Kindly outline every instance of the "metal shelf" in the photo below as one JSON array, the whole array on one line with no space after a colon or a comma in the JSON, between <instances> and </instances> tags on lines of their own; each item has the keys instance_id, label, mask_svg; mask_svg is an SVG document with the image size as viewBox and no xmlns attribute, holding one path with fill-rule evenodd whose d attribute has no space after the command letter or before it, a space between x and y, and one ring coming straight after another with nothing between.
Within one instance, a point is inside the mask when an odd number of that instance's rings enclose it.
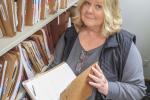
<instances>
[{"instance_id":1,"label":"metal shelf","mask_svg":"<svg viewBox=\"0 0 150 100\"><path fill-rule=\"evenodd\" d=\"M0 39L0 56L1 56L7 52L11 49L13 48L23 41L29 37L37 31L39 30L44 26L60 15L76 3L78 0L70 0L69 4L68 2L68 7L66 9L62 9L58 10L58 12L52 15L49 15L45 20L41 20L36 24L32 26L25 26L25 28L23 32L17 32L16 36L12 37L5 37Z\"/></svg>"}]
</instances>

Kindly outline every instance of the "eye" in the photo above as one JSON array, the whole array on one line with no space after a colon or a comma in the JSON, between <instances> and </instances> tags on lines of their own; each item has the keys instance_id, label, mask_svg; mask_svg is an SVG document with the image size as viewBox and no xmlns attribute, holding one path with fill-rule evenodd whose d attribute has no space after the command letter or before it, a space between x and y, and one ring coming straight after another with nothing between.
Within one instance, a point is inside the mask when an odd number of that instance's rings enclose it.
<instances>
[{"instance_id":1,"label":"eye","mask_svg":"<svg viewBox=\"0 0 150 100\"><path fill-rule=\"evenodd\" d=\"M84 4L86 6L90 5L91 4L87 1L85 1Z\"/></svg>"},{"instance_id":2,"label":"eye","mask_svg":"<svg viewBox=\"0 0 150 100\"><path fill-rule=\"evenodd\" d=\"M102 8L102 5L97 4L96 6L95 4L95 7L97 10Z\"/></svg>"}]
</instances>

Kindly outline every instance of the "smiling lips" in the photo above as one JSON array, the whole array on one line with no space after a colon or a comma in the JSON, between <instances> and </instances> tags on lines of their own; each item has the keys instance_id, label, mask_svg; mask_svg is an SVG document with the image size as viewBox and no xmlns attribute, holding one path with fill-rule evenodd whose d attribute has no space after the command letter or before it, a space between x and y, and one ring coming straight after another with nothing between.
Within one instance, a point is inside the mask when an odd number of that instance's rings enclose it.
<instances>
[{"instance_id":1,"label":"smiling lips","mask_svg":"<svg viewBox=\"0 0 150 100\"><path fill-rule=\"evenodd\" d=\"M95 18L91 16L87 15L85 15L86 20L87 19L94 20Z\"/></svg>"}]
</instances>

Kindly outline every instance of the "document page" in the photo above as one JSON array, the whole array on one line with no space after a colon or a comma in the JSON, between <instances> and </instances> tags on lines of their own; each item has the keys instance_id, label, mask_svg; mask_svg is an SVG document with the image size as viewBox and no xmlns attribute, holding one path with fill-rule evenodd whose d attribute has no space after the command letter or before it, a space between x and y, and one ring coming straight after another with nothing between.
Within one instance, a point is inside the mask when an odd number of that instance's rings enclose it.
<instances>
[{"instance_id":1,"label":"document page","mask_svg":"<svg viewBox=\"0 0 150 100\"><path fill-rule=\"evenodd\" d=\"M44 73L38 75L33 78L23 82L23 85L29 94L32 98L32 99L41 100L58 100L60 99L60 95L63 90L77 77L75 75L67 63L61 63L61 64L57 66L51 70L48 71Z\"/></svg>"}]
</instances>

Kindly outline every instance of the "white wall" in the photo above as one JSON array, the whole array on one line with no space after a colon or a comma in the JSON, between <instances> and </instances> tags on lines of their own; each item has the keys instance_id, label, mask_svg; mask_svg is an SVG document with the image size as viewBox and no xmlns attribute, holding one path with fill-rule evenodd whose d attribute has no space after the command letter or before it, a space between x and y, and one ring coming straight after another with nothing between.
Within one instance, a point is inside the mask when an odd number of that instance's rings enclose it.
<instances>
[{"instance_id":1,"label":"white wall","mask_svg":"<svg viewBox=\"0 0 150 100\"><path fill-rule=\"evenodd\" d=\"M123 25L122 27L132 33L136 34L137 38L137 46L139 49L141 53L144 63L144 67L145 77L149 77L150 79L150 0L120 0L120 4L122 13L123 21Z\"/></svg>"}]
</instances>

